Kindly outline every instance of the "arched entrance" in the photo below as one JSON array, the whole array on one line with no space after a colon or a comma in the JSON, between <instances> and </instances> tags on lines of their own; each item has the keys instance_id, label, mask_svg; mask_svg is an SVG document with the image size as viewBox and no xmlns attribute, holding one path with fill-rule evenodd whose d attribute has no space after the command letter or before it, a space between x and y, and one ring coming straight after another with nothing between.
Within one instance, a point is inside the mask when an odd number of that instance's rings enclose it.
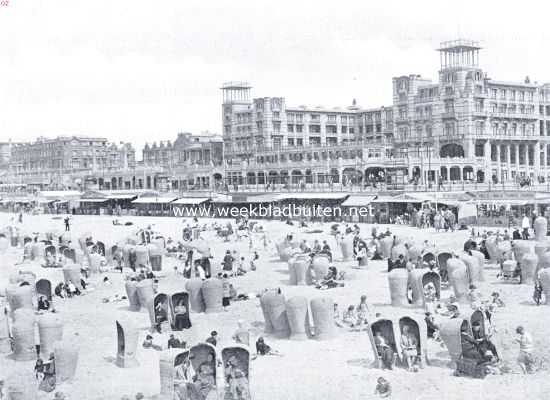
<instances>
[{"instance_id":1,"label":"arched entrance","mask_svg":"<svg viewBox=\"0 0 550 400\"><path fill-rule=\"evenodd\" d=\"M359 183L360 183L362 177L362 173L358 170L354 168L345 168L343 172L343 183L346 184L350 184L355 185Z\"/></svg>"},{"instance_id":2,"label":"arched entrance","mask_svg":"<svg viewBox=\"0 0 550 400\"><path fill-rule=\"evenodd\" d=\"M280 174L280 183L283 184L287 184L289 181L289 175L288 171L281 171Z\"/></svg>"},{"instance_id":3,"label":"arched entrance","mask_svg":"<svg viewBox=\"0 0 550 400\"><path fill-rule=\"evenodd\" d=\"M255 173L251 172L248 172L247 175L247 181L246 183L250 185L255 185L256 183L256 177Z\"/></svg>"},{"instance_id":4,"label":"arched entrance","mask_svg":"<svg viewBox=\"0 0 550 400\"><path fill-rule=\"evenodd\" d=\"M312 171L310 169L306 169L305 174L305 183L308 184L312 184L313 182L313 178Z\"/></svg>"},{"instance_id":5,"label":"arched entrance","mask_svg":"<svg viewBox=\"0 0 550 400\"><path fill-rule=\"evenodd\" d=\"M478 184L479 183L483 183L485 180L485 174L483 170L478 170L476 175Z\"/></svg>"},{"instance_id":6,"label":"arched entrance","mask_svg":"<svg viewBox=\"0 0 550 400\"><path fill-rule=\"evenodd\" d=\"M469 166L465 166L463 169L463 180L466 181L473 181L474 179L474 172L473 167Z\"/></svg>"},{"instance_id":7,"label":"arched entrance","mask_svg":"<svg viewBox=\"0 0 550 400\"><path fill-rule=\"evenodd\" d=\"M340 183L339 174L338 169L334 168L333 167L330 171L330 178L332 183Z\"/></svg>"},{"instance_id":8,"label":"arched entrance","mask_svg":"<svg viewBox=\"0 0 550 400\"><path fill-rule=\"evenodd\" d=\"M461 172L459 167L458 166L454 166L450 168L450 181L460 181L461 179Z\"/></svg>"},{"instance_id":9,"label":"arched entrance","mask_svg":"<svg viewBox=\"0 0 550 400\"><path fill-rule=\"evenodd\" d=\"M260 184L265 184L265 176L264 172L258 172L257 175L257 183Z\"/></svg>"},{"instance_id":10,"label":"arched entrance","mask_svg":"<svg viewBox=\"0 0 550 400\"><path fill-rule=\"evenodd\" d=\"M381 182L385 181L385 171L383 168L379 167L370 167L365 170L365 176L366 182Z\"/></svg>"},{"instance_id":11,"label":"arched entrance","mask_svg":"<svg viewBox=\"0 0 550 400\"><path fill-rule=\"evenodd\" d=\"M270 171L268 174L268 183L271 184L275 184L279 183L279 176L278 172L274 171Z\"/></svg>"},{"instance_id":12,"label":"arched entrance","mask_svg":"<svg viewBox=\"0 0 550 400\"><path fill-rule=\"evenodd\" d=\"M447 144L443 145L440 149L440 157L442 158L453 157L451 158L460 157L464 158L464 150L462 146L454 143L450 143L452 144Z\"/></svg>"},{"instance_id":13,"label":"arched entrance","mask_svg":"<svg viewBox=\"0 0 550 400\"><path fill-rule=\"evenodd\" d=\"M300 184L303 178L303 175L301 171L297 170L293 170L291 174L291 183L295 185Z\"/></svg>"},{"instance_id":14,"label":"arched entrance","mask_svg":"<svg viewBox=\"0 0 550 400\"><path fill-rule=\"evenodd\" d=\"M440 174L441 180L445 181L448 180L448 172L447 167L443 166L441 167L440 168Z\"/></svg>"}]
</instances>

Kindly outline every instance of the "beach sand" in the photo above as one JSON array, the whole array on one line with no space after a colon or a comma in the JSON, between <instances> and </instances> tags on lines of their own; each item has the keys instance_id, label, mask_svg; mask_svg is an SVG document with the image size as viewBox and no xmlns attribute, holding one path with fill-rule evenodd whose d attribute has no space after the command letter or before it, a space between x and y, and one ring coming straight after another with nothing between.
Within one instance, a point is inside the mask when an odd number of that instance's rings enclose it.
<instances>
[{"instance_id":1,"label":"beach sand","mask_svg":"<svg viewBox=\"0 0 550 400\"><path fill-rule=\"evenodd\" d=\"M531 333L539 356L549 359L550 306L534 306L532 299L533 286L504 283L496 278L497 268L486 268L486 281L479 288L486 296L498 290L507 307L498 310L494 317L498 331L495 341L503 359L512 367L512 373L499 376L489 376L484 380L453 376L446 349L431 341L428 354L430 365L416 374L397 367L394 371L382 371L372 367L373 355L368 336L365 331L356 332L340 329L337 338L327 341L310 340L297 342L265 336L267 344L283 353L282 357L260 357L251 363L250 379L252 395L254 400L283 399L296 400L347 399L351 400L376 398L374 392L377 377L384 376L392 385L394 399L541 399L548 399L550 384L548 370L531 375L522 375L516 363L518 348L513 341L516 326L522 324ZM125 295L123 276L119 272L93 275L89 281L97 288L86 295L70 299L55 299L55 306L64 321L64 336L78 335L81 353L74 382L58 387L73 399L118 399L122 396L142 392L147 396L159 395L159 352L143 349L141 345L150 325L147 312L128 312L128 302L103 303L102 298L116 294ZM266 252L259 234L252 243L260 255L258 270L231 280L241 293L259 293L265 288L281 288L287 299L296 295L312 298L330 296L338 303L341 312L351 304L357 305L361 295L366 294L370 303L384 316L424 315L420 309L390 307L386 261L371 261L365 270L352 269L356 262L340 262L341 254L329 232L331 223L322 225L323 234L308 234L297 228L277 221L261 221L272 243ZM322 291L312 287L288 286L288 264L279 261L274 244L290 232L294 232L298 239L329 239L338 269L347 271L346 287ZM236 329L238 320L242 318L253 331L253 341L263 333L263 318L258 298L233 303L227 312L215 314L191 314L192 329L175 334L192 345L207 338L211 330L219 332L218 348L232 344L231 336ZM75 240L87 231L109 246L147 224L168 237L179 241L184 224L181 219L165 217L122 217L121 222L132 221L135 225L129 227L112 225L112 218L107 216L73 216L71 232ZM141 328L137 356L140 366L123 370L113 364L117 346L115 323L116 318L130 319ZM22 249L9 248L0 258L0 290L4 291L11 273L23 268L51 280L54 285L64 279L61 269L44 269L36 262L15 266L22 258ZM414 238L419 244L425 239L439 247L461 250L469 232L439 233L402 226L390 226L395 234ZM218 269L225 250L236 249L249 261L248 240L225 243L210 230L202 233L211 247L214 257L211 264ZM15 362L7 355L0 355L0 377L23 380L33 386L32 371L35 362ZM63 221L49 215L25 216L22 230L28 232L63 231ZM185 280L174 273L175 259L164 257L163 270L167 275L160 280L159 291L168 293L184 290ZM14 214L0 214L0 226L6 226ZM360 223L362 235L368 238L372 226ZM103 276L109 276L113 286L102 286ZM167 335L154 339L166 346ZM451 292L445 289L441 296L446 299ZM40 397L51 398L51 394Z\"/></svg>"}]
</instances>

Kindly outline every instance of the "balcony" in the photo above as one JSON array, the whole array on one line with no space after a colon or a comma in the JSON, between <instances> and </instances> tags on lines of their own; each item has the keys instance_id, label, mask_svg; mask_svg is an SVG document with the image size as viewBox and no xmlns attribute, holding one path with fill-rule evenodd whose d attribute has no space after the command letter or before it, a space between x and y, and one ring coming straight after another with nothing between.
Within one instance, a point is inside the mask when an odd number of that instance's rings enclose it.
<instances>
[{"instance_id":1,"label":"balcony","mask_svg":"<svg viewBox=\"0 0 550 400\"><path fill-rule=\"evenodd\" d=\"M490 115L491 118L512 119L533 120L538 120L539 118L539 114L537 113L531 113L507 112L491 112Z\"/></svg>"},{"instance_id":2,"label":"balcony","mask_svg":"<svg viewBox=\"0 0 550 400\"><path fill-rule=\"evenodd\" d=\"M474 117L483 118L487 118L489 114L488 111L480 110L476 110L472 112Z\"/></svg>"},{"instance_id":3,"label":"balcony","mask_svg":"<svg viewBox=\"0 0 550 400\"><path fill-rule=\"evenodd\" d=\"M447 111L441 114L441 118L444 119L455 119L456 117L455 111L454 110L452 111Z\"/></svg>"}]
</instances>

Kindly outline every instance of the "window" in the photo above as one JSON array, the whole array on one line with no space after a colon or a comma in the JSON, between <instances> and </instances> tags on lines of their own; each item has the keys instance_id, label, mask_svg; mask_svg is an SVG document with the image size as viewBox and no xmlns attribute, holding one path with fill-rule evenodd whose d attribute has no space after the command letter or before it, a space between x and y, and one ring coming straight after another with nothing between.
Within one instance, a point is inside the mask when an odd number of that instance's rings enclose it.
<instances>
[{"instance_id":1,"label":"window","mask_svg":"<svg viewBox=\"0 0 550 400\"><path fill-rule=\"evenodd\" d=\"M288 138L287 141L288 145L290 146L294 146L294 139L292 138Z\"/></svg>"},{"instance_id":2,"label":"window","mask_svg":"<svg viewBox=\"0 0 550 400\"><path fill-rule=\"evenodd\" d=\"M344 133L348 133L347 132L348 127L346 126L342 126L341 129L341 133L346 134Z\"/></svg>"},{"instance_id":3,"label":"window","mask_svg":"<svg viewBox=\"0 0 550 400\"><path fill-rule=\"evenodd\" d=\"M337 126L335 125L327 125L326 128L326 133L329 134L336 134L337 132Z\"/></svg>"},{"instance_id":4,"label":"window","mask_svg":"<svg viewBox=\"0 0 550 400\"><path fill-rule=\"evenodd\" d=\"M280 112L278 111L274 111L273 114L273 119L280 119Z\"/></svg>"},{"instance_id":5,"label":"window","mask_svg":"<svg viewBox=\"0 0 550 400\"><path fill-rule=\"evenodd\" d=\"M342 125L346 125L347 123L347 116L341 116L340 119Z\"/></svg>"},{"instance_id":6,"label":"window","mask_svg":"<svg viewBox=\"0 0 550 400\"><path fill-rule=\"evenodd\" d=\"M298 133L302 133L303 131L303 125L296 125L295 128L296 128L296 132Z\"/></svg>"},{"instance_id":7,"label":"window","mask_svg":"<svg viewBox=\"0 0 550 400\"><path fill-rule=\"evenodd\" d=\"M327 119L329 123L336 123L336 115L328 115Z\"/></svg>"},{"instance_id":8,"label":"window","mask_svg":"<svg viewBox=\"0 0 550 400\"><path fill-rule=\"evenodd\" d=\"M506 99L506 89L501 89L500 92L500 99Z\"/></svg>"},{"instance_id":9,"label":"window","mask_svg":"<svg viewBox=\"0 0 550 400\"><path fill-rule=\"evenodd\" d=\"M320 115L318 114L310 114L310 118L311 122L319 122L320 120Z\"/></svg>"},{"instance_id":10,"label":"window","mask_svg":"<svg viewBox=\"0 0 550 400\"><path fill-rule=\"evenodd\" d=\"M312 133L320 133L321 129L320 130L320 125L309 125L309 132Z\"/></svg>"},{"instance_id":11,"label":"window","mask_svg":"<svg viewBox=\"0 0 550 400\"><path fill-rule=\"evenodd\" d=\"M303 122L303 114L297 114L295 115L296 119L296 122L301 123Z\"/></svg>"},{"instance_id":12,"label":"window","mask_svg":"<svg viewBox=\"0 0 550 400\"><path fill-rule=\"evenodd\" d=\"M426 136L428 137L432 137L432 126L430 125L426 125L425 129L426 131Z\"/></svg>"},{"instance_id":13,"label":"window","mask_svg":"<svg viewBox=\"0 0 550 400\"><path fill-rule=\"evenodd\" d=\"M294 125L290 124L287 125L287 130L289 133L293 133L294 131Z\"/></svg>"},{"instance_id":14,"label":"window","mask_svg":"<svg viewBox=\"0 0 550 400\"><path fill-rule=\"evenodd\" d=\"M475 108L477 112L483 112L483 100L476 100Z\"/></svg>"},{"instance_id":15,"label":"window","mask_svg":"<svg viewBox=\"0 0 550 400\"><path fill-rule=\"evenodd\" d=\"M480 136L483 135L484 131L485 123L481 121L477 121L476 124L476 128L475 126L476 131L476 135Z\"/></svg>"},{"instance_id":16,"label":"window","mask_svg":"<svg viewBox=\"0 0 550 400\"><path fill-rule=\"evenodd\" d=\"M491 89L491 98L496 99L497 97L497 89Z\"/></svg>"},{"instance_id":17,"label":"window","mask_svg":"<svg viewBox=\"0 0 550 400\"><path fill-rule=\"evenodd\" d=\"M297 141L297 146L303 146L303 140L302 138L298 138Z\"/></svg>"}]
</instances>

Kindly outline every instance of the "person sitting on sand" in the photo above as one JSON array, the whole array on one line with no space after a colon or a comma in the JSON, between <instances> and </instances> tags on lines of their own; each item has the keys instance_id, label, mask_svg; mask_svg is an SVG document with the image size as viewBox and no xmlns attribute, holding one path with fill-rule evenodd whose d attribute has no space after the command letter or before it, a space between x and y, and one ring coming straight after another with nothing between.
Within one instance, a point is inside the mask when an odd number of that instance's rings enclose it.
<instances>
[{"instance_id":1,"label":"person sitting on sand","mask_svg":"<svg viewBox=\"0 0 550 400\"><path fill-rule=\"evenodd\" d=\"M346 311L344 312L342 320L344 324L349 325L347 326L354 327L357 323L357 316L354 305L350 305Z\"/></svg>"},{"instance_id":2,"label":"person sitting on sand","mask_svg":"<svg viewBox=\"0 0 550 400\"><path fill-rule=\"evenodd\" d=\"M222 263L222 267L225 272L229 274L232 274L233 270L233 262L235 261L232 255L231 254L230 250L227 250Z\"/></svg>"},{"instance_id":3,"label":"person sitting on sand","mask_svg":"<svg viewBox=\"0 0 550 400\"><path fill-rule=\"evenodd\" d=\"M500 297L500 294L497 292L493 292L491 295L491 303L497 306L498 307L505 307L505 304Z\"/></svg>"},{"instance_id":4,"label":"person sitting on sand","mask_svg":"<svg viewBox=\"0 0 550 400\"><path fill-rule=\"evenodd\" d=\"M327 289L339 287L343 287L345 283L341 282L337 282L338 276L338 272L335 266L331 265L328 269L327 275L323 278L320 282L316 283L314 278L315 274L312 267L310 271L312 275L312 279L317 289Z\"/></svg>"},{"instance_id":5,"label":"person sitting on sand","mask_svg":"<svg viewBox=\"0 0 550 400\"><path fill-rule=\"evenodd\" d=\"M158 351L162 351L162 347L157 345L153 343L153 338L151 335L147 335L142 345L143 348L148 349L153 349Z\"/></svg>"},{"instance_id":6,"label":"person sitting on sand","mask_svg":"<svg viewBox=\"0 0 550 400\"><path fill-rule=\"evenodd\" d=\"M237 269L236 274L239 276L245 275L247 272L246 268L245 267L245 259L244 257L240 257L240 259L237 263Z\"/></svg>"},{"instance_id":7,"label":"person sitting on sand","mask_svg":"<svg viewBox=\"0 0 550 400\"><path fill-rule=\"evenodd\" d=\"M210 344L214 346L214 347L217 345L218 335L217 331L212 331L210 335L205 341L205 342Z\"/></svg>"},{"instance_id":8,"label":"person sitting on sand","mask_svg":"<svg viewBox=\"0 0 550 400\"><path fill-rule=\"evenodd\" d=\"M254 253L251 259L250 264L250 270L252 271L256 271L257 269L257 264L259 260L259 256L257 252L258 251L254 251Z\"/></svg>"},{"instance_id":9,"label":"person sitting on sand","mask_svg":"<svg viewBox=\"0 0 550 400\"><path fill-rule=\"evenodd\" d=\"M390 384L385 378L381 377L377 378L377 383L376 388L374 394L380 395L379 396L379 397L384 398L390 397L392 393L392 389Z\"/></svg>"},{"instance_id":10,"label":"person sitting on sand","mask_svg":"<svg viewBox=\"0 0 550 400\"><path fill-rule=\"evenodd\" d=\"M262 355L260 356L269 355L275 355L279 356L281 355L278 351L273 349L268 345L265 342L263 337L259 337L256 343L256 351L257 355Z\"/></svg>"}]
</instances>

